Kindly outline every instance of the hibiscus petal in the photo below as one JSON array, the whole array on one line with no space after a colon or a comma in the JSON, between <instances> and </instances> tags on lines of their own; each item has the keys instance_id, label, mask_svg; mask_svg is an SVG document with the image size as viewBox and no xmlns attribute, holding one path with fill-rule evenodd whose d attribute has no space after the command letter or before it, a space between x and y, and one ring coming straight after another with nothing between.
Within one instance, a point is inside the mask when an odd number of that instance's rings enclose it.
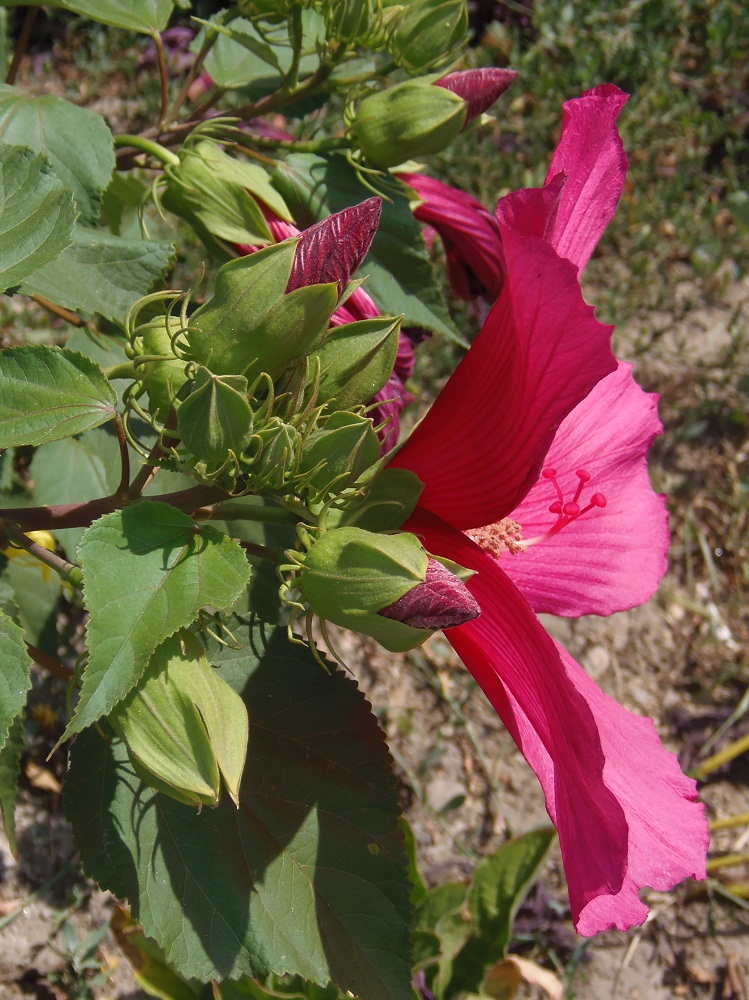
<instances>
[{"instance_id":1,"label":"hibiscus petal","mask_svg":"<svg viewBox=\"0 0 749 1000\"><path fill-rule=\"evenodd\" d=\"M637 894L645 886L666 891L686 877L704 878L709 834L703 806L696 802L696 783L682 774L675 756L664 749L650 720L633 714L602 692L567 652L554 644L497 562L460 534L428 514L416 512L407 527L420 536L429 550L478 571L467 583L482 609L480 617L445 634L479 683L541 782L550 816L558 828L573 917L578 931L588 936L613 927L623 930L643 922L649 912Z\"/></svg>"},{"instance_id":2,"label":"hibiscus petal","mask_svg":"<svg viewBox=\"0 0 749 1000\"><path fill-rule=\"evenodd\" d=\"M616 122L629 96L612 84L605 84L586 92L581 97L565 103L561 137L547 175L547 182L561 171L566 173L566 181L562 192L556 223L553 245L560 255L572 261L582 272L615 211L623 188L628 162Z\"/></svg>"},{"instance_id":3,"label":"hibiscus petal","mask_svg":"<svg viewBox=\"0 0 749 1000\"><path fill-rule=\"evenodd\" d=\"M501 199L497 207L498 220L524 234L543 236L563 258L570 260L582 271L615 212L623 188L628 162L616 124L628 96L613 84L606 84L588 91L580 97L565 103L561 137L548 172L544 188L520 190Z\"/></svg>"},{"instance_id":4,"label":"hibiscus petal","mask_svg":"<svg viewBox=\"0 0 749 1000\"><path fill-rule=\"evenodd\" d=\"M709 828L703 805L697 801L696 783L682 773L675 755L665 750L650 719L632 713L601 691L578 663L560 646L559 651L569 679L588 704L597 723L605 760L604 780L624 809L629 831L628 862L624 883L618 893L598 896L582 906L576 922L577 931L588 936L613 927L622 930L643 922L648 912L637 891L645 886L664 892L686 878L704 879L706 875L705 857L709 844ZM564 861L572 899L572 880L585 877L584 870L579 872Z\"/></svg>"},{"instance_id":5,"label":"hibiscus petal","mask_svg":"<svg viewBox=\"0 0 749 1000\"><path fill-rule=\"evenodd\" d=\"M421 222L434 228L442 238L448 258L451 286L456 294L465 299L472 298L466 276L473 275L481 290L492 302L499 295L504 281L504 260L497 221L474 197L425 174L399 173L398 177L416 191L422 202L414 211L415 217Z\"/></svg>"},{"instance_id":6,"label":"hibiscus petal","mask_svg":"<svg viewBox=\"0 0 749 1000\"><path fill-rule=\"evenodd\" d=\"M557 480L567 499L571 499L579 482L576 471L583 468L591 477L578 501L582 509L595 492L605 495L606 507L595 507L567 525L560 532L519 553L502 557L502 566L536 611L571 616L592 613L606 615L642 604L652 596L666 570L669 539L666 499L653 491L647 467L647 455L654 438L662 429L657 413L657 396L643 392L632 377L632 365L620 363L617 371L605 377L563 421L546 456L545 465L557 471ZM557 496L549 480L541 478L511 516L522 526L524 539L543 536L558 519L548 508Z\"/></svg>"},{"instance_id":7,"label":"hibiscus petal","mask_svg":"<svg viewBox=\"0 0 749 1000\"><path fill-rule=\"evenodd\" d=\"M478 572L466 584L481 606L481 615L473 621L448 631L445 635L486 694L540 780L546 794L547 809L558 830L563 859L570 884L571 902L575 915L598 896L617 896L624 883L627 867L628 829L623 810L603 780L605 762L600 735L591 710L570 681L554 644L522 596L495 561L464 536L430 515L417 512L408 522L408 529L421 537L428 551L449 558Z\"/></svg>"},{"instance_id":8,"label":"hibiscus petal","mask_svg":"<svg viewBox=\"0 0 749 1000\"><path fill-rule=\"evenodd\" d=\"M611 327L600 324L582 297L574 266L558 257L549 245L538 239L520 236L508 229L502 231L508 279L478 338L392 464L413 470L426 485L419 504L461 529L487 525L509 515L536 480L543 457L560 422L616 364L610 349Z\"/></svg>"}]
</instances>

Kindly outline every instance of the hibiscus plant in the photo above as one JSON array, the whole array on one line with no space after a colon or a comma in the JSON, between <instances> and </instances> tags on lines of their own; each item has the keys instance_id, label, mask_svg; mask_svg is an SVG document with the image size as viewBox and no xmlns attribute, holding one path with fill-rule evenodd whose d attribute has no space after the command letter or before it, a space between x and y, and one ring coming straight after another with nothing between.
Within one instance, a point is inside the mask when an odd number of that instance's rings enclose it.
<instances>
[{"instance_id":1,"label":"hibiscus plant","mask_svg":"<svg viewBox=\"0 0 749 1000\"><path fill-rule=\"evenodd\" d=\"M581 935L640 924L648 913L638 891L704 877L708 827L694 786L660 742L652 723L614 703L546 632L535 613L606 615L647 601L665 571L668 538L665 500L649 484L646 453L660 429L655 398L640 389L581 293L581 274L621 195L627 164L616 122L627 96L607 83L565 104L561 135L544 187L513 192L491 210L429 175L429 158L469 128L500 128L486 114L518 75L508 68L459 69L468 34L466 0L240 0L205 20L172 0L57 0L55 16L92 20L142 35L140 74L159 80L162 106L156 122L114 135L103 116L70 100L15 82L39 9L13 12L18 47L0 96L0 276L13 305L50 316L48 337L16 325L0 354L0 808L13 847L16 785L33 664L68 683L66 811L85 872L129 906L114 917L120 939L147 987L160 996L258 996L284 989L369 998L496 993L514 909L552 843L547 829L510 842L477 868L472 885L423 886L401 821L389 754L375 716L342 663L341 628L364 634L394 653L415 648L440 629L487 696L539 779L559 839L575 926ZM429 335L467 348L461 362L410 436L399 431L417 344ZM434 274L421 223L442 239L452 291L488 304L481 331L456 330ZM82 638L56 630L72 619L86 623Z\"/></svg>"}]
</instances>

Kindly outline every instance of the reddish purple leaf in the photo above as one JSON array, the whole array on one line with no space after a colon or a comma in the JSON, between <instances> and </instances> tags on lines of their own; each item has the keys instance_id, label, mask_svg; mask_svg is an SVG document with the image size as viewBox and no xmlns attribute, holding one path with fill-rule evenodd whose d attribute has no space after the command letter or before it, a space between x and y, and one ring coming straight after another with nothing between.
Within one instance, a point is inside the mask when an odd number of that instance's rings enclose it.
<instances>
[{"instance_id":1,"label":"reddish purple leaf","mask_svg":"<svg viewBox=\"0 0 749 1000\"><path fill-rule=\"evenodd\" d=\"M480 613L480 607L463 582L440 562L430 558L424 582L419 584L392 604L379 612L381 616L396 620L415 628L444 629L463 624L477 617Z\"/></svg>"},{"instance_id":2,"label":"reddish purple leaf","mask_svg":"<svg viewBox=\"0 0 749 1000\"><path fill-rule=\"evenodd\" d=\"M350 278L357 270L367 253L376 232L381 212L381 198L372 197L361 203L345 209L324 219L303 232L298 244L287 291L290 292L300 287L318 283L338 282L339 292L344 289Z\"/></svg>"}]
</instances>

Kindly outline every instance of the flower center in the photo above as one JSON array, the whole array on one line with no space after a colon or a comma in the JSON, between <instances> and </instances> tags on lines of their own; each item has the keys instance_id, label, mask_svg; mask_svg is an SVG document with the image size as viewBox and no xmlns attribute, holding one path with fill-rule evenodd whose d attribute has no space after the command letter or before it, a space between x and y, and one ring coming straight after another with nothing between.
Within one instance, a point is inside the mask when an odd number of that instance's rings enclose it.
<instances>
[{"instance_id":1,"label":"flower center","mask_svg":"<svg viewBox=\"0 0 749 1000\"><path fill-rule=\"evenodd\" d=\"M546 480L553 487L555 498L548 508L550 513L556 515L556 521L545 532L528 539L522 538L522 526L517 522L507 518L497 523L466 532L470 537L485 550L496 557L500 557L505 551L515 554L554 536L571 523L595 508L604 508L607 503L605 495L600 492L593 493L585 504L581 504L582 495L592 476L584 469L576 470L577 483L574 494L571 498L566 498L558 479L557 470L548 467L542 470L541 479Z\"/></svg>"}]
</instances>

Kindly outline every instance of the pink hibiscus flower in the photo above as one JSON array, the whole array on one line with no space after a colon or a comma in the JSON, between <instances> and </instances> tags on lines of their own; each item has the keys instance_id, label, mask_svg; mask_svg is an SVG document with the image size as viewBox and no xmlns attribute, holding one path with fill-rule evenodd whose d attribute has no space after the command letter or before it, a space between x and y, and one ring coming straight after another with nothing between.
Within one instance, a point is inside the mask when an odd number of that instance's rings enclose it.
<instances>
[{"instance_id":1,"label":"pink hibiscus flower","mask_svg":"<svg viewBox=\"0 0 749 1000\"><path fill-rule=\"evenodd\" d=\"M610 350L611 328L600 324L582 298L578 277L615 209L627 164L614 122L627 96L607 85L566 104L563 133L544 189L518 192L499 203L498 218L506 265L506 283L478 338L422 422L389 464L413 470L425 484L417 510L404 527L420 535L429 552L452 559L476 572L467 585L483 610L477 619L447 631L446 636L479 683L541 781L549 814L557 826L575 926L585 936L613 927L623 930L642 922L649 911L638 895L643 886L666 890L686 877L704 878L709 829L693 781L682 775L675 757L664 749L650 720L632 714L602 692L571 657L545 631L534 613L605 614L639 605L653 594L665 569L668 540L665 500L653 492L647 473L646 454L659 428L655 399L638 388L627 365L617 363Z\"/></svg>"}]
</instances>

